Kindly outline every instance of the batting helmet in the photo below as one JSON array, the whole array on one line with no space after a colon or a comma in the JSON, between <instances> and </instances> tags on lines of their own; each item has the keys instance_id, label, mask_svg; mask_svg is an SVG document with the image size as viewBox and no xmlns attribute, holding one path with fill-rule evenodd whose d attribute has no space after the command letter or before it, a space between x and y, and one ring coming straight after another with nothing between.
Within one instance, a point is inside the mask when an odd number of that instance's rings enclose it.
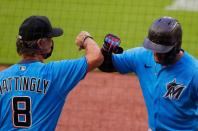
<instances>
[{"instance_id":1,"label":"batting helmet","mask_svg":"<svg viewBox=\"0 0 198 131\"><path fill-rule=\"evenodd\" d=\"M169 17L163 17L154 21L154 22L149 29L148 33L148 37L144 40L143 46L148 49L152 50L158 53L166 53L174 49L174 52L177 53L179 52L181 48L182 38L182 29L180 24L176 19Z\"/></svg>"}]
</instances>

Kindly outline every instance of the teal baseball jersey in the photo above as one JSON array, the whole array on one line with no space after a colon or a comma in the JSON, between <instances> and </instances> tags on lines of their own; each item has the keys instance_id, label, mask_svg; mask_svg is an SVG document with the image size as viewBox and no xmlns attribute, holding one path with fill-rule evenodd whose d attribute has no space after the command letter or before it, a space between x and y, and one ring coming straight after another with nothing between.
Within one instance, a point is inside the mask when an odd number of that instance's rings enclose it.
<instances>
[{"instance_id":1,"label":"teal baseball jersey","mask_svg":"<svg viewBox=\"0 0 198 131\"><path fill-rule=\"evenodd\" d=\"M52 62L45 64L38 61L29 61L13 65L4 71L0 72L0 131L18 130L39 131L51 131L55 130L56 125L66 98L68 94L75 86L79 81L85 77L87 70L88 66L86 58L83 57L78 59L72 60L65 60Z\"/></svg>"},{"instance_id":2,"label":"teal baseball jersey","mask_svg":"<svg viewBox=\"0 0 198 131\"><path fill-rule=\"evenodd\" d=\"M198 68L198 64L196 59L185 51L184 54L179 61L172 65L168 66L163 66L155 62L153 52L142 47L137 48L130 49L121 54L114 54L112 57L113 64L120 73L125 73L134 72L137 76L139 80L142 91L146 105L148 114L148 118L149 126L153 131L180 131L178 130L187 131L198 131Z\"/></svg>"}]
</instances>

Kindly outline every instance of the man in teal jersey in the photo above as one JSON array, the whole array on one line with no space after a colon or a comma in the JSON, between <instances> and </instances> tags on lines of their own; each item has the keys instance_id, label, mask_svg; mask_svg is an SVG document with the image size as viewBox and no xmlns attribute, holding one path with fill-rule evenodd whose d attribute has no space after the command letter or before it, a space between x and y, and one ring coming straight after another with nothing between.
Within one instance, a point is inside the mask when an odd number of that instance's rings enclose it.
<instances>
[{"instance_id":1,"label":"man in teal jersey","mask_svg":"<svg viewBox=\"0 0 198 131\"><path fill-rule=\"evenodd\" d=\"M103 61L103 57L98 46L89 33L84 31L80 32L76 39L76 43L81 49L85 49L85 56L77 59L53 61L46 64L42 62L51 55L53 48L53 37L61 36L64 31L60 28L52 28L50 21L46 16L30 16L22 23L19 29L19 36L16 43L18 53L23 59L18 63L13 65L0 73L0 131L17 130L42 131L54 131L67 95L73 89L77 83L85 77L86 73L99 66Z\"/></svg>"},{"instance_id":2,"label":"man in teal jersey","mask_svg":"<svg viewBox=\"0 0 198 131\"><path fill-rule=\"evenodd\" d=\"M153 23L149 29L148 36L143 43L143 47L139 47L135 48L122 52L120 45L120 39L115 36L110 34L106 36L102 49L101 49L104 56L104 60L103 64L98 68L105 72L114 72L116 71L125 74L125 73L134 72L138 77L144 98L146 104L148 115L148 121L150 130L157 131L198 131L198 64L196 59L191 55L182 49L181 50L182 38L182 30L181 25L176 19L169 17L161 17L153 22Z\"/></svg>"}]
</instances>

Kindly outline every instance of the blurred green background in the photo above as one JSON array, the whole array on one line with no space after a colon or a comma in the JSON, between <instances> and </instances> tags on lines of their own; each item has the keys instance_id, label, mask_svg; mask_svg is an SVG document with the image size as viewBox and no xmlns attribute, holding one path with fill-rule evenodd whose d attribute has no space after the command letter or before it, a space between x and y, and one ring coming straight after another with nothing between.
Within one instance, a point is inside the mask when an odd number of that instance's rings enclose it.
<instances>
[{"instance_id":1,"label":"blurred green background","mask_svg":"<svg viewBox=\"0 0 198 131\"><path fill-rule=\"evenodd\" d=\"M198 14L197 10L191 7L193 10L186 9L181 6L192 6L197 4L197 0L181 0L184 1L183 5L178 5L177 9L167 10L167 6L177 4L176 1L170 0L99 0L0 0L0 35L1 39L0 46L0 64L12 64L18 62L20 59L16 52L15 42L17 37L19 27L23 20L31 15L47 15L53 26L64 28L64 35L54 39L55 43L55 48L52 57L46 61L76 58L82 56L84 52L83 51L79 52L77 47L74 42L76 36L81 30L85 30L91 33L99 45L102 45L104 36L108 33L112 33L118 35L121 39L124 49L132 48L137 46L141 46L144 39L147 35L148 28L155 19L164 16L169 16L174 17L179 20L183 27L183 48L198 58L198 53L196 44L198 44ZM191 1L191 5L187 4ZM196 2L193 5L192 2Z\"/></svg>"}]
</instances>

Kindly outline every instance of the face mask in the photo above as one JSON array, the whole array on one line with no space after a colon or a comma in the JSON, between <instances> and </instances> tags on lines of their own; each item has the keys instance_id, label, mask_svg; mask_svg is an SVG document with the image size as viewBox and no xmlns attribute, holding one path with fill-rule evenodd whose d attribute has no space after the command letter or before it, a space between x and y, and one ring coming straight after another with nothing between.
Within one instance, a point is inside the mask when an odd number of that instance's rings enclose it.
<instances>
[{"instance_id":1,"label":"face mask","mask_svg":"<svg viewBox=\"0 0 198 131\"><path fill-rule=\"evenodd\" d=\"M49 53L43 54L42 55L44 59L46 59L50 57L53 51L54 45L53 39L52 42L51 51Z\"/></svg>"},{"instance_id":2,"label":"face mask","mask_svg":"<svg viewBox=\"0 0 198 131\"><path fill-rule=\"evenodd\" d=\"M156 56L158 60L157 63L164 65L169 65L174 64L176 60L176 56L179 51L176 51L174 47L170 52L162 54L158 53L156 53Z\"/></svg>"}]
</instances>

